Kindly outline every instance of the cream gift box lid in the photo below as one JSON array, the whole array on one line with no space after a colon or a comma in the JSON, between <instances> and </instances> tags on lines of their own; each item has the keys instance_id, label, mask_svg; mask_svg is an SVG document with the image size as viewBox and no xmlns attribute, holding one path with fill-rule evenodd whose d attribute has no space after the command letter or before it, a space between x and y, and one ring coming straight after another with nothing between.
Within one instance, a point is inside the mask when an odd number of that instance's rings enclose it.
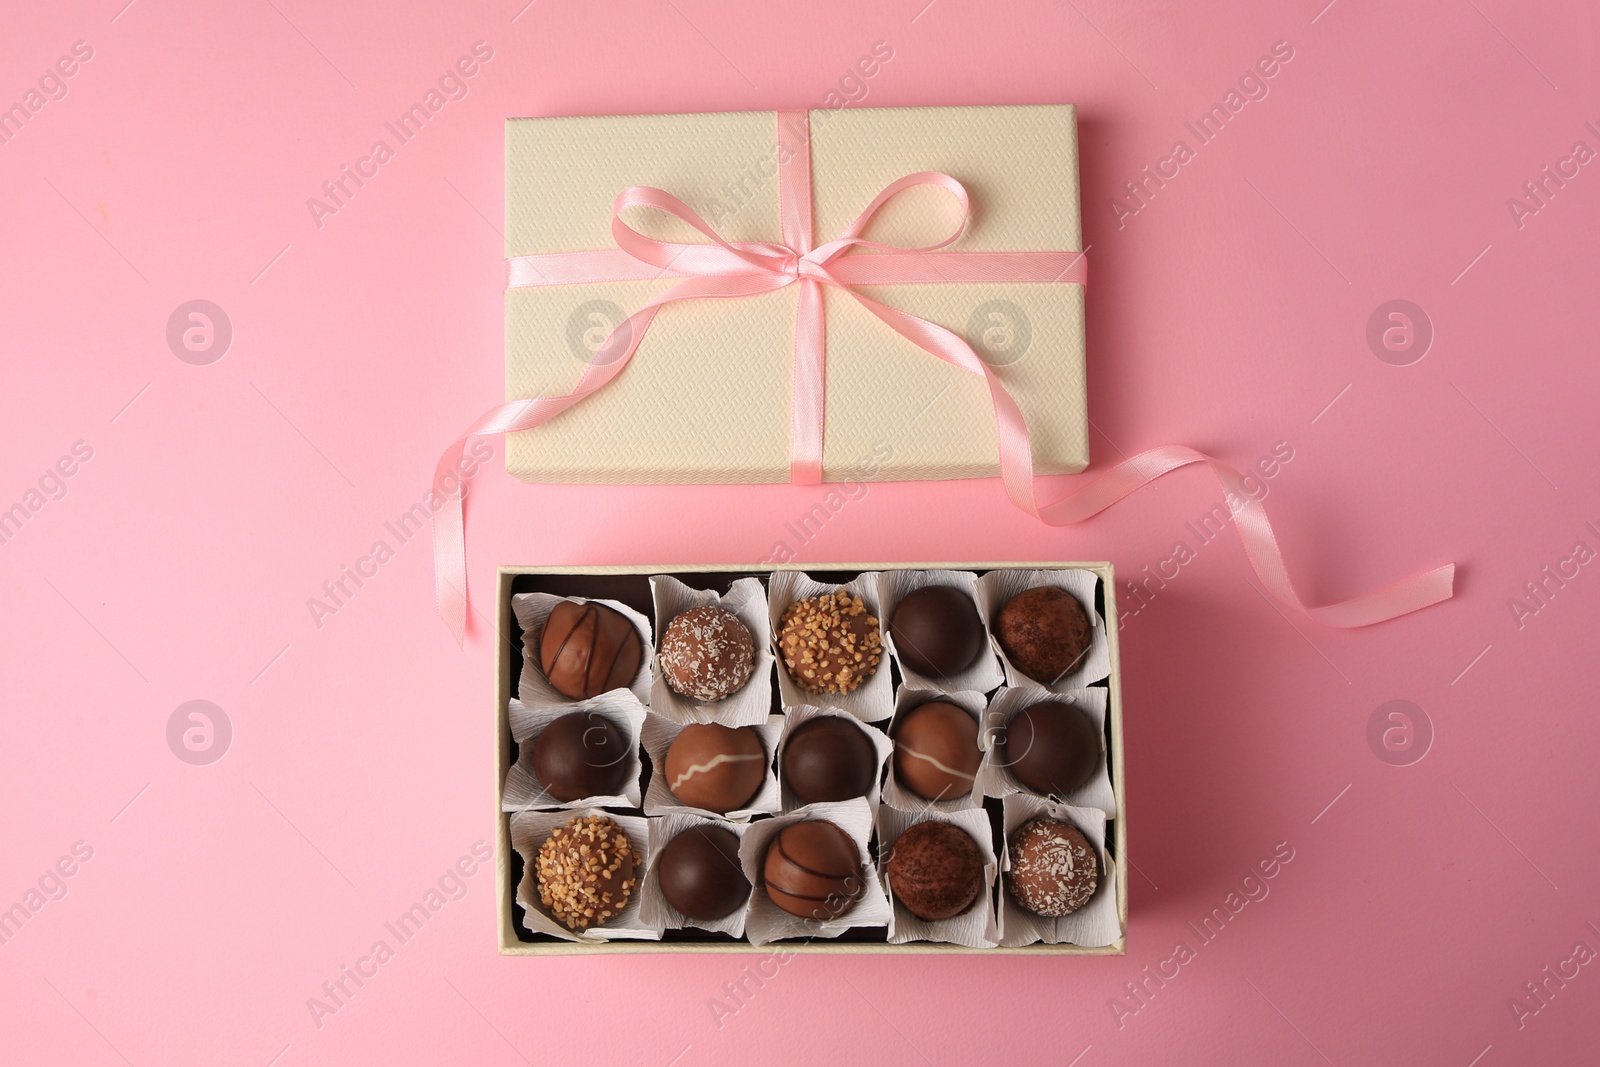
<instances>
[{"instance_id":1,"label":"cream gift box lid","mask_svg":"<svg viewBox=\"0 0 1600 1067\"><path fill-rule=\"evenodd\" d=\"M627 367L607 386L536 429L507 435L507 470L526 481L620 483L751 483L789 480L790 379L796 297L791 287L755 297L677 302L662 309ZM510 119L507 123L506 256L612 248L612 202L625 186L655 186L677 196L729 241L780 241L775 111L639 116ZM1075 111L1071 105L814 110L810 113L814 233L818 245L839 234L886 184L915 171L942 171L962 182L972 199L971 221L952 251L1075 251L1081 249ZM825 286L826 337L825 481L991 477L998 473L996 434L988 390L980 378L944 363L893 332L845 293ZM1082 285L991 282L860 286L862 294L956 331L990 362L1026 416L1037 474L1075 473L1088 465ZM619 320L675 283L676 279L516 288L506 293L506 387L508 400L569 392L603 337ZM947 193L924 186L905 191L882 210L865 237L914 247L937 240L953 228L958 208ZM629 212L628 224L657 240L704 241L682 221L653 212Z\"/></svg>"}]
</instances>

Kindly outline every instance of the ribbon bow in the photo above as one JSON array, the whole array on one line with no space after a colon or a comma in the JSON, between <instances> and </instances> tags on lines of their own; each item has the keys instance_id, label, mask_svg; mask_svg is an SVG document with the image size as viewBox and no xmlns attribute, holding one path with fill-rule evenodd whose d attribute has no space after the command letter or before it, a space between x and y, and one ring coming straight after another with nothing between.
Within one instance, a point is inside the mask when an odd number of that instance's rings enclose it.
<instances>
[{"instance_id":1,"label":"ribbon bow","mask_svg":"<svg viewBox=\"0 0 1600 1067\"><path fill-rule=\"evenodd\" d=\"M970 214L970 199L961 183L946 173L928 171L909 174L887 185L837 238L813 248L808 112L779 111L779 129L798 132L799 145L780 143L777 155L782 243L727 241L682 201L657 187L631 186L614 201L611 228L616 248L516 257L507 261L507 288L683 278L616 326L569 394L510 402L487 413L443 454L435 473L444 504L434 514L437 607L460 642L464 639L467 607L461 475L466 441L473 436L520 431L536 427L605 386L628 364L661 307L679 300L752 296L798 285L792 368L790 446L791 483L816 484L822 481L825 327L821 285L836 286L906 339L934 356L986 380L995 414L1001 478L1009 497L1020 509L1054 526L1080 522L1176 467L1204 461L1242 501L1233 514L1248 558L1271 596L1332 626L1351 627L1382 621L1450 597L1454 566L1447 565L1340 604L1308 609L1295 594L1263 507L1240 490L1241 474L1221 461L1181 445L1156 448L1127 460L1082 490L1042 507L1035 500L1031 446L1023 414L996 374L959 334L871 299L852 288L857 285L969 282L1028 282L1086 284L1085 254L1077 251L991 252L942 251L963 236ZM961 220L947 238L927 246L908 248L870 241L860 237L878 211L897 194L922 184L943 188L959 200ZM674 243L645 236L622 220L624 210L650 208L678 218L706 237L710 243Z\"/></svg>"}]
</instances>

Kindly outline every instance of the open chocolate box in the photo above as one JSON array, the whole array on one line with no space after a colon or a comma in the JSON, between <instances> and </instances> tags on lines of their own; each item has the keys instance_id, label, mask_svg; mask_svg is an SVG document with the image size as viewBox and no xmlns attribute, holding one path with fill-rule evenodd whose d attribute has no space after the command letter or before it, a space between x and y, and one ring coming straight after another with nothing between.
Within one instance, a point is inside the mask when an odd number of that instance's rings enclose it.
<instances>
[{"instance_id":1,"label":"open chocolate box","mask_svg":"<svg viewBox=\"0 0 1600 1067\"><path fill-rule=\"evenodd\" d=\"M502 955L640 952L1124 954L1127 919L1126 821L1117 620L1109 562L988 563L503 567L498 575L495 715L498 934ZM525 859L514 845L514 819L562 819L596 809L624 824L639 853L638 894L654 887L645 866L649 840L684 816L660 813L664 791L649 752L653 727L659 754L663 709L650 707L663 694L653 648L644 651L647 666L632 689L613 690L606 698L654 721L634 730L638 773L623 795L533 811L511 811L528 790L522 748L513 734L513 701L525 725L529 714L518 698L524 670L538 671L538 648L525 665L524 630L514 606L520 596L524 617L533 594L614 602L646 619L657 650L668 619L656 619L652 577L725 596L740 579L754 579L770 598L770 619L776 621L805 577L834 589L871 583L873 614L882 610L876 594L892 602L927 577L920 572L942 573L971 592L986 629L986 662L941 685L908 671L889 639L888 619L883 621L885 648L877 677L847 696L803 695L788 676L782 657L747 685L767 690L767 763L779 758L769 741L820 709L846 709L890 753L889 727L908 709L932 698L964 705L980 724L985 755L971 796L929 804L898 785L888 756L867 799L854 801L875 909L862 902L823 931L809 934L764 930L756 912L776 913L756 877L743 936L658 921L657 929L577 941L536 929L540 918L526 913ZM929 816L960 824L975 838L988 860L986 893L957 920L922 923L888 893L883 842ZM993 740L1017 711L1054 695L1083 709L1102 729L1103 763L1094 779L1068 796L1037 797L990 758ZM1079 912L1049 921L1025 915L1002 883L1008 835L1035 813L1062 819L1082 829L1098 852L1100 874L1091 899ZM1017 672L991 636L1000 599L1042 582L1069 588L1094 621L1092 644L1072 673L1046 688ZM771 780L749 814L729 813L728 824L757 839L795 807L786 785L780 801ZM765 649L778 656L773 624L752 632L758 659ZM857 912L873 919L868 925L851 923ZM525 820L520 831L526 851L529 831Z\"/></svg>"}]
</instances>

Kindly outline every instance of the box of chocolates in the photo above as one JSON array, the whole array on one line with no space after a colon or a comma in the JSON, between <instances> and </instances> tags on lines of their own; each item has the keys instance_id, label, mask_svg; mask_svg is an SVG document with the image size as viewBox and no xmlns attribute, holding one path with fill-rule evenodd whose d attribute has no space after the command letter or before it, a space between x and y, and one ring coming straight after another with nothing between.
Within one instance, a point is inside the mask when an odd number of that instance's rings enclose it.
<instances>
[{"instance_id":1,"label":"box of chocolates","mask_svg":"<svg viewBox=\"0 0 1600 1067\"><path fill-rule=\"evenodd\" d=\"M1116 618L1110 563L930 563L758 566L502 568L499 575L496 707L497 896L500 951L513 955L589 952L973 952L1088 955L1123 954L1127 921L1126 827Z\"/></svg>"}]
</instances>

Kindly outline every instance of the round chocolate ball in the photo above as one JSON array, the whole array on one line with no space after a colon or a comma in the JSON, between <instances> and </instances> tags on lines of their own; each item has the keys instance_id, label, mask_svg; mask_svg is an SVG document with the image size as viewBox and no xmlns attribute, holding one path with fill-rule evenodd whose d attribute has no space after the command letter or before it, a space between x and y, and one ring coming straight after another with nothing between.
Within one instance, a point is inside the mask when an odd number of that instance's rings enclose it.
<instances>
[{"instance_id":1,"label":"round chocolate ball","mask_svg":"<svg viewBox=\"0 0 1600 1067\"><path fill-rule=\"evenodd\" d=\"M1044 917L1060 917L1079 910L1093 895L1099 883L1099 861L1093 846L1084 835L1069 823L1041 816L1026 822L1014 832L1008 845L1010 868L1005 875L1005 885L1013 900L1024 909Z\"/></svg>"},{"instance_id":2,"label":"round chocolate ball","mask_svg":"<svg viewBox=\"0 0 1600 1067\"><path fill-rule=\"evenodd\" d=\"M777 833L768 845L763 864L763 880L767 894L776 906L796 916L818 920L838 919L853 906L865 891L860 852L854 840L836 824L823 820L808 820L790 824Z\"/></svg>"},{"instance_id":3,"label":"round chocolate ball","mask_svg":"<svg viewBox=\"0 0 1600 1067\"><path fill-rule=\"evenodd\" d=\"M878 619L868 613L861 597L842 592L799 600L784 611L780 621L779 645L784 664L795 684L807 693L838 695L852 693L875 674L883 655Z\"/></svg>"},{"instance_id":4,"label":"round chocolate ball","mask_svg":"<svg viewBox=\"0 0 1600 1067\"><path fill-rule=\"evenodd\" d=\"M876 779L878 768L877 750L864 729L852 719L840 716L824 715L810 719L794 729L784 743L781 760L782 777L787 787L802 804L846 800L867 795Z\"/></svg>"},{"instance_id":5,"label":"round chocolate ball","mask_svg":"<svg viewBox=\"0 0 1600 1067\"><path fill-rule=\"evenodd\" d=\"M1069 704L1052 701L1030 705L1011 718L999 740L997 758L1023 786L1041 795L1066 795L1081 787L1095 774L1102 757L1102 738L1091 719L1084 712Z\"/></svg>"},{"instance_id":6,"label":"round chocolate ball","mask_svg":"<svg viewBox=\"0 0 1600 1067\"><path fill-rule=\"evenodd\" d=\"M534 772L549 794L559 801L568 802L598 796L619 796L628 780L630 748L626 734L607 717L597 712L573 712L554 719L533 740L532 763Z\"/></svg>"},{"instance_id":7,"label":"round chocolate ball","mask_svg":"<svg viewBox=\"0 0 1600 1067\"><path fill-rule=\"evenodd\" d=\"M758 793L765 779L769 761L760 736L753 726L734 728L712 723L686 725L669 746L664 762L667 787L679 801L687 805L722 814L741 808Z\"/></svg>"},{"instance_id":8,"label":"round chocolate ball","mask_svg":"<svg viewBox=\"0 0 1600 1067\"><path fill-rule=\"evenodd\" d=\"M555 606L544 626L540 639L540 666L551 686L571 699L587 699L613 689L627 687L635 678L643 661L643 644L638 630L628 618L615 610L593 601L580 602L565 600Z\"/></svg>"},{"instance_id":9,"label":"round chocolate ball","mask_svg":"<svg viewBox=\"0 0 1600 1067\"><path fill-rule=\"evenodd\" d=\"M1048 685L1055 682L1075 668L1089 648L1092 637L1092 625L1084 608L1073 595L1055 585L1031 588L1007 601L1000 609L995 620L996 637L1012 665L1027 677Z\"/></svg>"},{"instance_id":10,"label":"round chocolate ball","mask_svg":"<svg viewBox=\"0 0 1600 1067\"><path fill-rule=\"evenodd\" d=\"M895 898L917 917L927 921L940 921L963 914L976 902L985 885L983 857L977 845L966 831L952 823L936 820L927 820L914 825L902 833L893 844L885 871Z\"/></svg>"},{"instance_id":11,"label":"round chocolate ball","mask_svg":"<svg viewBox=\"0 0 1600 1067\"><path fill-rule=\"evenodd\" d=\"M753 669L754 647L751 632L736 615L718 606L702 606L689 609L673 618L664 632L657 658L664 680L674 692L697 701L710 702L722 700L740 690L750 678Z\"/></svg>"},{"instance_id":12,"label":"round chocolate ball","mask_svg":"<svg viewBox=\"0 0 1600 1067\"><path fill-rule=\"evenodd\" d=\"M977 720L963 708L946 702L933 702L914 708L898 722L893 733L895 745L893 758L896 778L900 785L926 800L951 800L970 795L981 761Z\"/></svg>"},{"instance_id":13,"label":"round chocolate ball","mask_svg":"<svg viewBox=\"0 0 1600 1067\"><path fill-rule=\"evenodd\" d=\"M576 817L557 830L541 846L536 859L536 872L541 901L554 917L572 930L581 931L602 924L624 911L635 886L638 857L626 832L612 819L602 816Z\"/></svg>"},{"instance_id":14,"label":"round chocolate ball","mask_svg":"<svg viewBox=\"0 0 1600 1067\"><path fill-rule=\"evenodd\" d=\"M931 678L944 678L961 673L977 660L984 644L983 625L973 601L960 590L950 586L932 585L916 589L903 598L896 607L888 629L901 662L918 673Z\"/></svg>"},{"instance_id":15,"label":"round chocolate ball","mask_svg":"<svg viewBox=\"0 0 1600 1067\"><path fill-rule=\"evenodd\" d=\"M657 856L659 884L663 895L670 905L687 918L708 922L724 918L742 906L748 897L752 887L743 872L738 855L739 839L733 832L723 827L698 824L676 835Z\"/></svg>"}]
</instances>

